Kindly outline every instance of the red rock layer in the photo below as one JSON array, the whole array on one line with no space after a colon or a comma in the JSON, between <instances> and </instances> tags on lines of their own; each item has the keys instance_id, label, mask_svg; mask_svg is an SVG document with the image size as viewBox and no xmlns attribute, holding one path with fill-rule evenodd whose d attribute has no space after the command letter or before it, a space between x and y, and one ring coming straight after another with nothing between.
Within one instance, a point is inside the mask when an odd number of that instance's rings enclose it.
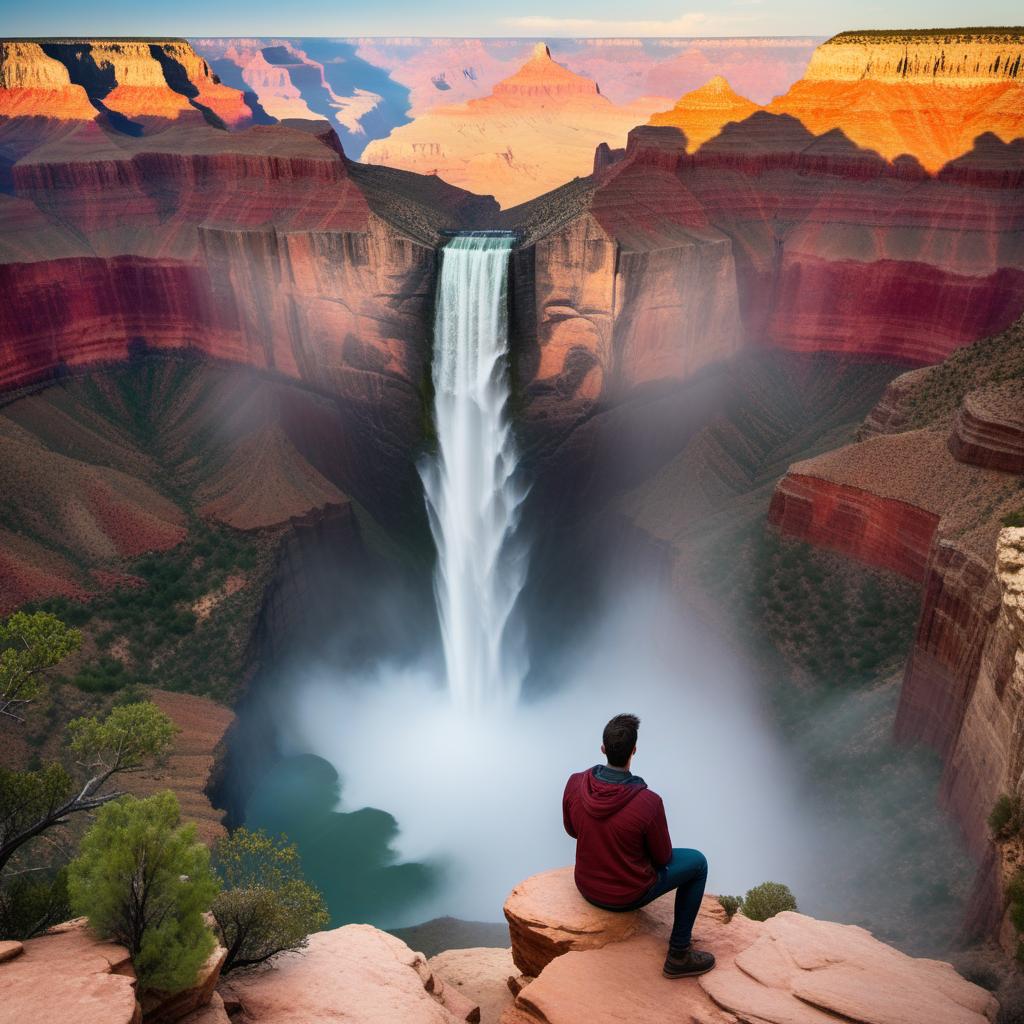
<instances>
[{"instance_id":1,"label":"red rock layer","mask_svg":"<svg viewBox=\"0 0 1024 1024\"><path fill-rule=\"evenodd\" d=\"M930 545L939 519L935 514L901 501L881 497L864 490L805 475L788 473L778 486L773 496L768 515L769 522L787 534L812 544L840 552L866 564L891 570L915 582L922 582L925 576Z\"/></svg>"},{"instance_id":2,"label":"red rock layer","mask_svg":"<svg viewBox=\"0 0 1024 1024\"><path fill-rule=\"evenodd\" d=\"M524 331L531 341L519 369L537 402L537 416L575 415L596 398L648 380L680 378L745 346L767 345L804 353L825 351L919 365L940 361L959 347L1008 327L1024 308L1024 252L1018 244L1024 225L1024 191L1008 184L1007 169L987 146L939 179L857 148L837 132L815 137L793 118L757 113L741 122L726 124L721 133L690 154L685 136L673 127L645 126L631 130L624 154L600 149L593 183L572 185L505 215L508 225L525 225L534 258L516 289L535 305ZM1001 143L993 145L1011 166L1013 159Z\"/></svg>"}]
</instances>

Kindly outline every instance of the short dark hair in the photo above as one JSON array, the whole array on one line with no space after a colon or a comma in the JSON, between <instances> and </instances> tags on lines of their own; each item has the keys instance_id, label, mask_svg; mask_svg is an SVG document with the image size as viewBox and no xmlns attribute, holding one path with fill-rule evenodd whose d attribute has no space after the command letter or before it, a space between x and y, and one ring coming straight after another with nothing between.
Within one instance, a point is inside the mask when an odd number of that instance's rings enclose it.
<instances>
[{"instance_id":1,"label":"short dark hair","mask_svg":"<svg viewBox=\"0 0 1024 1024\"><path fill-rule=\"evenodd\" d=\"M608 722L603 731L603 744L608 762L611 766L622 767L626 765L636 745L640 720L635 714L618 714Z\"/></svg>"}]
</instances>

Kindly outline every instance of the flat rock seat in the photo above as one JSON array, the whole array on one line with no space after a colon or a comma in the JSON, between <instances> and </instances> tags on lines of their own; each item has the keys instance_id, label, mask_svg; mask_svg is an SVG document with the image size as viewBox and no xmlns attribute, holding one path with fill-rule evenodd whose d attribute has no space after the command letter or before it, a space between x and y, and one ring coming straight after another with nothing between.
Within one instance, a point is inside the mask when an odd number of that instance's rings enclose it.
<instances>
[{"instance_id":1,"label":"flat rock seat","mask_svg":"<svg viewBox=\"0 0 1024 1024\"><path fill-rule=\"evenodd\" d=\"M761 924L737 914L729 921L715 897L705 897L695 929L695 944L716 954L717 968L698 979L667 980L661 974L672 910L671 895L634 914L613 914L590 907L576 892L571 869L561 869L532 877L516 887L504 907L511 931L515 964L526 974L538 971L503 1014L501 1024L613 1024L631 1020L647 1024L738 1024L991 1024L999 1008L991 993L961 978L950 964L911 957L881 942L862 928L821 921L788 911Z\"/></svg>"}]
</instances>

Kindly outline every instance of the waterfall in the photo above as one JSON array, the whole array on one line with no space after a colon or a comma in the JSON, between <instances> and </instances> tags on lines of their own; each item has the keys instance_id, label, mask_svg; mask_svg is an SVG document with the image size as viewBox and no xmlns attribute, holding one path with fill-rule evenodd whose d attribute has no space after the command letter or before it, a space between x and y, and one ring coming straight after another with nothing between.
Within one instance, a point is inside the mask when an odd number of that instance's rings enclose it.
<instances>
[{"instance_id":1,"label":"waterfall","mask_svg":"<svg viewBox=\"0 0 1024 1024\"><path fill-rule=\"evenodd\" d=\"M510 629L512 613L526 576L525 556L515 538L524 492L517 477L518 456L509 421L507 275L513 236L494 233L471 233L454 237L443 249L436 313L433 367L434 409L439 451L421 466L431 527L436 547L435 595L441 627L449 690L455 705L475 711L515 702L526 670L525 653Z\"/></svg>"}]
</instances>

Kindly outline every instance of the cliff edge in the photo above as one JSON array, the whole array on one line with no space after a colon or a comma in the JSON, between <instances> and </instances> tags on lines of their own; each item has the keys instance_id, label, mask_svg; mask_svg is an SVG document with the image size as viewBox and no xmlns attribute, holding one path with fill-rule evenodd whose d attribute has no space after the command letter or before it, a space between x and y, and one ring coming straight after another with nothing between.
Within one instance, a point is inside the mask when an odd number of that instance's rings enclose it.
<instances>
[{"instance_id":1,"label":"cliff edge","mask_svg":"<svg viewBox=\"0 0 1024 1024\"><path fill-rule=\"evenodd\" d=\"M589 906L576 891L570 867L534 876L517 886L505 904L517 967L536 971L536 977L517 979L518 996L501 1018L502 1024L603 1024L628 1020L657 1024L692 1020L701 1024L852 1024L986 1024L994 1019L999 1007L991 994L961 978L950 964L910 957L881 942L862 928L820 921L787 911L762 923L737 915L729 920L715 897L705 897L695 930L695 943L715 954L718 966L708 974L692 980L666 980L660 973L673 911L671 894L635 914L614 914Z\"/></svg>"}]
</instances>

